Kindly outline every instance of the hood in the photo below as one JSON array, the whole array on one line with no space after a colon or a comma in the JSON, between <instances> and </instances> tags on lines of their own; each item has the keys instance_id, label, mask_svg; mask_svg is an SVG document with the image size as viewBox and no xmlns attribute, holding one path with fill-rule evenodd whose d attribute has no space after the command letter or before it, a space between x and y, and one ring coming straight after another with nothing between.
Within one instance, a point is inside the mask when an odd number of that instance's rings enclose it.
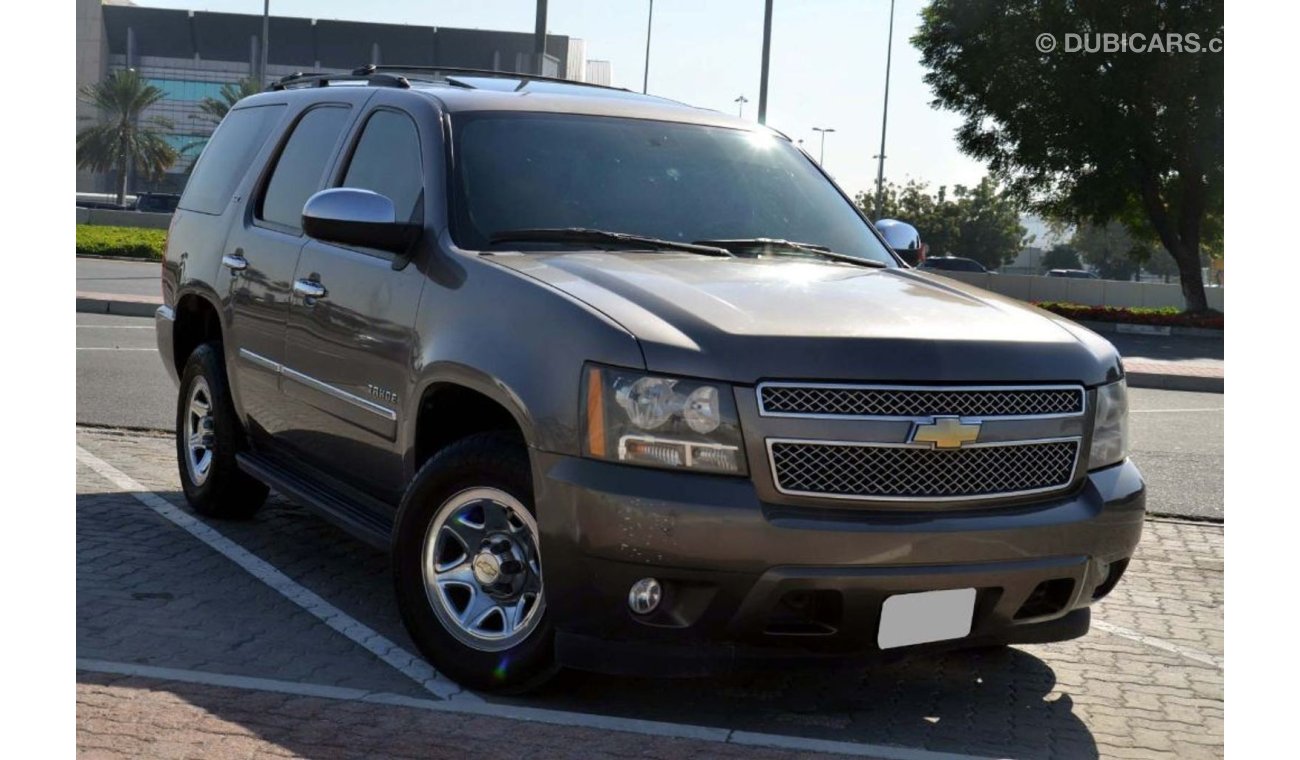
<instances>
[{"instance_id":1,"label":"hood","mask_svg":"<svg viewBox=\"0 0 1300 760\"><path fill-rule=\"evenodd\" d=\"M873 269L847 264L799 259L716 258L677 253L586 252L495 254L489 260L549 284L608 316L639 338L648 370L748 384L767 379L812 379L883 382L1068 382L1099 383L1120 377L1118 358L1111 344L1072 323L1035 308L943 277L901 269Z\"/></svg>"}]
</instances>

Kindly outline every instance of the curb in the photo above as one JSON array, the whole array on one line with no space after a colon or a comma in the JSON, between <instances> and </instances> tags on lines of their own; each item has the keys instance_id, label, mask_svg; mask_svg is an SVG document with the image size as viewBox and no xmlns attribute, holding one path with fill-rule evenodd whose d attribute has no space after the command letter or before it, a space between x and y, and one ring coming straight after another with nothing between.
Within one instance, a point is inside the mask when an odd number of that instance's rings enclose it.
<instances>
[{"instance_id":1,"label":"curb","mask_svg":"<svg viewBox=\"0 0 1300 760\"><path fill-rule=\"evenodd\" d=\"M78 292L76 311L80 313L88 313L109 314L123 316L152 317L162 304L161 298L145 296L128 296L124 295L84 292Z\"/></svg>"},{"instance_id":2,"label":"curb","mask_svg":"<svg viewBox=\"0 0 1300 760\"><path fill-rule=\"evenodd\" d=\"M1135 323L1113 322L1106 322L1090 320L1072 320L1095 332L1117 334L1212 338L1223 339L1224 331L1220 329L1189 327L1150 325Z\"/></svg>"},{"instance_id":3,"label":"curb","mask_svg":"<svg viewBox=\"0 0 1300 760\"><path fill-rule=\"evenodd\" d=\"M1125 375L1128 387L1133 388L1140 388L1224 394L1224 378L1193 375L1169 374L1141 371L1126 371Z\"/></svg>"}]
</instances>

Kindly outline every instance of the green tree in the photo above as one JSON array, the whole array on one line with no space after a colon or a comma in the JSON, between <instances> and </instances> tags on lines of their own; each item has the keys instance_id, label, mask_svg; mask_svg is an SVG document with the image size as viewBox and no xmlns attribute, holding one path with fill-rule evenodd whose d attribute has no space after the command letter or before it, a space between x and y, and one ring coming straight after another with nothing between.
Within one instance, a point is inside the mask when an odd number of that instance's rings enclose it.
<instances>
[{"instance_id":1,"label":"green tree","mask_svg":"<svg viewBox=\"0 0 1300 760\"><path fill-rule=\"evenodd\" d=\"M920 50L937 106L958 112L964 120L956 135L963 152L988 162L993 175L1043 216L1097 224L1120 218L1138 238L1157 238L1176 263L1189 312L1208 310L1200 266L1202 249L1223 211L1223 56L1206 50L1212 39L1222 39L1224 13L1222 0L1177 0L1137 3L1054 0L931 0L912 43ZM1197 34L1201 52L1066 52L1067 36L1128 32ZM1036 41L1050 33L1058 46L1050 53L1039 52Z\"/></svg>"},{"instance_id":2,"label":"green tree","mask_svg":"<svg viewBox=\"0 0 1300 760\"><path fill-rule=\"evenodd\" d=\"M1140 262L1143 245L1135 240L1123 223L1112 221L1103 225L1085 224L1079 226L1069 244L1080 253L1081 259L1094 267L1103 279L1118 280L1131 280L1137 271Z\"/></svg>"},{"instance_id":3,"label":"green tree","mask_svg":"<svg viewBox=\"0 0 1300 760\"><path fill-rule=\"evenodd\" d=\"M233 106L242 99L261 92L262 88L256 79L246 78L234 83L223 84L216 98L209 96L203 98L198 105L200 113L192 117L215 125L219 124Z\"/></svg>"},{"instance_id":4,"label":"green tree","mask_svg":"<svg viewBox=\"0 0 1300 760\"><path fill-rule=\"evenodd\" d=\"M102 81L82 88L79 94L98 109L97 122L78 131L76 141L78 167L97 172L117 171L117 201L120 206L125 203L129 170L133 169L147 178L158 178L177 160L177 153L165 140L163 131L172 129L171 122L161 117L142 118L143 112L165 96L162 90L145 82L133 69L113 73Z\"/></svg>"},{"instance_id":5,"label":"green tree","mask_svg":"<svg viewBox=\"0 0 1300 760\"><path fill-rule=\"evenodd\" d=\"M1044 270L1057 269L1082 269L1082 263L1078 250L1068 243L1058 243L1046 252L1042 259L1042 266Z\"/></svg>"},{"instance_id":6,"label":"green tree","mask_svg":"<svg viewBox=\"0 0 1300 760\"><path fill-rule=\"evenodd\" d=\"M930 193L927 184L913 180L901 187L891 183L885 186L882 208L885 217L907 221L918 229L924 242L928 244L931 256L958 255L977 260L987 268L994 269L1015 258L1025 243L1026 229L1020 224L1019 205L1014 197L1000 190L991 179L985 178L973 188L957 185L950 195L945 185ZM874 195L860 192L856 201L864 211L869 213L874 210Z\"/></svg>"}]
</instances>

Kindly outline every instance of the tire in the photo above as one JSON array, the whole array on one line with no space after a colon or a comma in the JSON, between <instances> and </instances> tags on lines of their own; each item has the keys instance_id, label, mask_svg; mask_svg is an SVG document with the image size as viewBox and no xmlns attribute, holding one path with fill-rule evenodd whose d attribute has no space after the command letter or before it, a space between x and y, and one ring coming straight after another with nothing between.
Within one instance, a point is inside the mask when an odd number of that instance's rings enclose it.
<instances>
[{"instance_id":1,"label":"tire","mask_svg":"<svg viewBox=\"0 0 1300 760\"><path fill-rule=\"evenodd\" d=\"M240 470L236 461L236 453L244 447L243 430L229 393L220 343L206 343L197 347L188 358L181 376L176 415L176 438L179 473L185 497L194 510L204 516L232 519L247 519L257 512L266 500L269 488ZM191 436L203 442L191 448Z\"/></svg>"},{"instance_id":2,"label":"tire","mask_svg":"<svg viewBox=\"0 0 1300 760\"><path fill-rule=\"evenodd\" d=\"M422 653L438 670L469 689L518 693L538 687L556 673L553 630L543 594L531 478L526 447L518 438L499 432L473 434L444 448L421 467L403 499L397 517L392 548L395 589L404 625ZM497 582L485 585L485 577Z\"/></svg>"}]
</instances>

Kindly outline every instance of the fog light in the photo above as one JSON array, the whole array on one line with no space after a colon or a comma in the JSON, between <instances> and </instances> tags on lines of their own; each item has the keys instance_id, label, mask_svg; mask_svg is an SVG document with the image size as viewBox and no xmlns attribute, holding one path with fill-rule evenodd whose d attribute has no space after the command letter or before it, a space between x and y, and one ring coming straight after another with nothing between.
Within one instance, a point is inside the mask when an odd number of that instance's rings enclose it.
<instances>
[{"instance_id":1,"label":"fog light","mask_svg":"<svg viewBox=\"0 0 1300 760\"><path fill-rule=\"evenodd\" d=\"M644 615L653 612L660 603L662 596L662 586L656 578L644 578L632 584L628 597L629 606L635 613Z\"/></svg>"}]
</instances>

